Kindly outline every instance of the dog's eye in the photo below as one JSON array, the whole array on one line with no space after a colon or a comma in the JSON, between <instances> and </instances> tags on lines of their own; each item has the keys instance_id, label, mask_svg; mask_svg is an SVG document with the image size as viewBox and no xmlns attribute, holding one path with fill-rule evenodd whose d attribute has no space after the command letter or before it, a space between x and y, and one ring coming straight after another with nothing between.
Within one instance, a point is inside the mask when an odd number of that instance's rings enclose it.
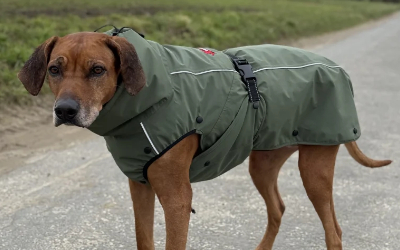
<instances>
[{"instance_id":1,"label":"dog's eye","mask_svg":"<svg viewBox=\"0 0 400 250\"><path fill-rule=\"evenodd\" d=\"M105 71L105 69L99 66L95 67L92 69L93 74L98 76L103 74Z\"/></svg>"},{"instance_id":2,"label":"dog's eye","mask_svg":"<svg viewBox=\"0 0 400 250\"><path fill-rule=\"evenodd\" d=\"M49 71L50 74L54 75L58 75L60 71L58 67L54 66L50 67L48 71Z\"/></svg>"}]
</instances>

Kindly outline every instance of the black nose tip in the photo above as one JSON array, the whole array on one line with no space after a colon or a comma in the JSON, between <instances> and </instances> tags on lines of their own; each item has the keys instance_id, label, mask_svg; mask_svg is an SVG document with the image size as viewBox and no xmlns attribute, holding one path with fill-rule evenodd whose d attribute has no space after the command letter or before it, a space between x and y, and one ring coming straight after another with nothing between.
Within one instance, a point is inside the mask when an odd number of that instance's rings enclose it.
<instances>
[{"instance_id":1,"label":"black nose tip","mask_svg":"<svg viewBox=\"0 0 400 250\"><path fill-rule=\"evenodd\" d=\"M58 101L57 102L54 110L57 117L61 120L65 122L67 121L71 121L77 114L79 110L79 103L72 99L62 99Z\"/></svg>"}]
</instances>

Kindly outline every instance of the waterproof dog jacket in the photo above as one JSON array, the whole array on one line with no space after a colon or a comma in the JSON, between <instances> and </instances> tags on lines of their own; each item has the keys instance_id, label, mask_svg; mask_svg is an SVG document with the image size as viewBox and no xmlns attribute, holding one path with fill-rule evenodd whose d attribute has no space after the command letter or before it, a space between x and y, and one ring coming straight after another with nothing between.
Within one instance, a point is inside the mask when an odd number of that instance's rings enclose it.
<instances>
[{"instance_id":1,"label":"waterproof dog jacket","mask_svg":"<svg viewBox=\"0 0 400 250\"><path fill-rule=\"evenodd\" d=\"M144 39L130 28L117 35L127 39L135 48L146 76L146 86L135 96L129 95L121 83L114 96L103 108L99 115L89 129L95 133L104 137L108 148L120 169L132 180L147 183L147 167L185 137L194 133L201 135L200 143L201 153L193 159L190 169L190 182L197 182L215 178L243 162L252 150L271 150L290 145L336 145L359 139L360 131L353 95L352 85L349 77L343 69L328 59L310 52L290 47L271 45L263 45L234 48L223 51L164 45ZM260 97L259 108L255 110L249 101L249 95L246 88L228 55L247 59L256 75Z\"/></svg>"}]
</instances>

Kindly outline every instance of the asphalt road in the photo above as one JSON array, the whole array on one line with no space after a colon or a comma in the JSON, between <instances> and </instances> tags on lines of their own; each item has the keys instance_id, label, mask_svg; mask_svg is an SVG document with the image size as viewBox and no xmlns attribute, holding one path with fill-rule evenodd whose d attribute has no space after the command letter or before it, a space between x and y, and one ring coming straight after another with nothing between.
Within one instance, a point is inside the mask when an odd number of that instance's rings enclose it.
<instances>
[{"instance_id":1,"label":"asphalt road","mask_svg":"<svg viewBox=\"0 0 400 250\"><path fill-rule=\"evenodd\" d=\"M0 177L0 250L25 249L136 249L133 216L126 177L120 172L109 155L101 137L87 142L75 145L65 150L50 151L30 159L26 164L7 174ZM339 153L334 186L334 195L338 220L343 230L343 249L372 250L385 249L400 250L400 170L398 150L400 146L400 73L400 14L376 27L363 31L336 43L320 47L314 50L341 64L353 78L355 98L362 130L362 135L359 144L365 153L376 158L389 158L395 160L391 166L373 170L360 166L350 158L343 147ZM263 235L267 219L264 203L254 187L247 172L247 162L213 181L193 185L194 193L193 205L197 212L191 219L188 249L208 249L213 250L236 249L241 250L254 249ZM275 250L325 249L324 231L314 210L304 191L297 167L297 155L293 155L282 170L279 179L279 185L286 208L280 232L275 243ZM165 240L163 212L157 203L155 226L156 249L163 249Z\"/></svg>"}]
</instances>

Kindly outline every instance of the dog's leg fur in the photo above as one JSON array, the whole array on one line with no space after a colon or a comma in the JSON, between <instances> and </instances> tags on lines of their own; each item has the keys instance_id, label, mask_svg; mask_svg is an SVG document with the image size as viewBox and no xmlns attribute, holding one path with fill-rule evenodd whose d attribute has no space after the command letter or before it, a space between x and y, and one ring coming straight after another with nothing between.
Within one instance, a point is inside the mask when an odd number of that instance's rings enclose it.
<instances>
[{"instance_id":1,"label":"dog's leg fur","mask_svg":"<svg viewBox=\"0 0 400 250\"><path fill-rule=\"evenodd\" d=\"M299 148L295 147L285 147L271 151L253 151L250 156L249 172L256 187L266 203L268 215L268 223L266 231L262 240L256 249L257 250L271 250L276 236L278 233L281 221L285 208L285 206L280 196L277 183L278 175L281 168L285 161Z\"/></svg>"},{"instance_id":2,"label":"dog's leg fur","mask_svg":"<svg viewBox=\"0 0 400 250\"><path fill-rule=\"evenodd\" d=\"M324 227L326 244L328 250L342 250L341 234L341 230L336 220L332 194L332 189L334 173L334 168L339 145L335 146L311 146L299 145L299 164L300 174L306 191L309 198L313 204L316 211Z\"/></svg>"},{"instance_id":3,"label":"dog's leg fur","mask_svg":"<svg viewBox=\"0 0 400 250\"><path fill-rule=\"evenodd\" d=\"M151 187L140 183L129 180L130 191L133 204L135 220L135 226L137 246L138 250L155 250L154 243L153 235L154 221L154 216L155 194Z\"/></svg>"},{"instance_id":4,"label":"dog's leg fur","mask_svg":"<svg viewBox=\"0 0 400 250\"><path fill-rule=\"evenodd\" d=\"M148 172L149 181L159 199L164 211L166 224L166 250L185 250L186 246L191 209L192 191L189 176L189 171L192 160L197 150L199 141L198 135L194 134L185 138L157 160L149 167Z\"/></svg>"}]
</instances>

